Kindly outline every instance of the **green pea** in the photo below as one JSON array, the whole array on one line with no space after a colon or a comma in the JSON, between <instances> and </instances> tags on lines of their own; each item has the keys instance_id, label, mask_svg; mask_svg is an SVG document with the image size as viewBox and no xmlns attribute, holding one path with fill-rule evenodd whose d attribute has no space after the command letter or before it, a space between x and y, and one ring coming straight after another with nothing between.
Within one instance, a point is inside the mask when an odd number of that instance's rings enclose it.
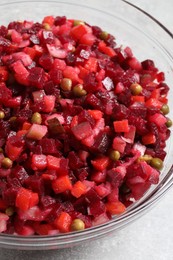
<instances>
[{"instance_id":1,"label":"green pea","mask_svg":"<svg viewBox=\"0 0 173 260\"><path fill-rule=\"evenodd\" d=\"M72 80L68 78L63 78L60 84L61 89L65 91L71 91L72 85Z\"/></svg>"},{"instance_id":2,"label":"green pea","mask_svg":"<svg viewBox=\"0 0 173 260\"><path fill-rule=\"evenodd\" d=\"M85 228L85 226L84 222L80 219L74 219L72 222L71 226L71 230L74 231L78 231L86 229Z\"/></svg>"},{"instance_id":3,"label":"green pea","mask_svg":"<svg viewBox=\"0 0 173 260\"><path fill-rule=\"evenodd\" d=\"M5 117L5 113L2 111L0 111L0 119L3 119Z\"/></svg>"},{"instance_id":4,"label":"green pea","mask_svg":"<svg viewBox=\"0 0 173 260\"><path fill-rule=\"evenodd\" d=\"M11 168L13 163L11 159L7 157L6 157L2 160L1 164L3 168L7 169Z\"/></svg>"},{"instance_id":5,"label":"green pea","mask_svg":"<svg viewBox=\"0 0 173 260\"><path fill-rule=\"evenodd\" d=\"M74 20L73 25L73 26L84 25L85 25L84 21L78 20Z\"/></svg>"},{"instance_id":6,"label":"green pea","mask_svg":"<svg viewBox=\"0 0 173 260\"><path fill-rule=\"evenodd\" d=\"M120 156L120 152L116 150L113 150L111 151L109 156L111 160L115 161L119 160Z\"/></svg>"},{"instance_id":7,"label":"green pea","mask_svg":"<svg viewBox=\"0 0 173 260\"><path fill-rule=\"evenodd\" d=\"M82 84L78 84L73 88L73 92L74 96L79 97L85 96L87 93L83 88L83 85Z\"/></svg>"},{"instance_id":8,"label":"green pea","mask_svg":"<svg viewBox=\"0 0 173 260\"><path fill-rule=\"evenodd\" d=\"M168 118L166 124L166 125L169 129L172 125L172 120Z\"/></svg>"},{"instance_id":9,"label":"green pea","mask_svg":"<svg viewBox=\"0 0 173 260\"><path fill-rule=\"evenodd\" d=\"M159 158L152 158L151 162L150 163L151 166L158 170L161 170L163 167L163 161Z\"/></svg>"},{"instance_id":10,"label":"green pea","mask_svg":"<svg viewBox=\"0 0 173 260\"><path fill-rule=\"evenodd\" d=\"M145 162L150 163L153 157L151 155L145 154L145 155L138 158L138 162L143 161L147 161Z\"/></svg>"},{"instance_id":11,"label":"green pea","mask_svg":"<svg viewBox=\"0 0 173 260\"><path fill-rule=\"evenodd\" d=\"M169 113L169 106L167 104L163 104L162 108L161 109L162 113L165 115Z\"/></svg>"},{"instance_id":12,"label":"green pea","mask_svg":"<svg viewBox=\"0 0 173 260\"><path fill-rule=\"evenodd\" d=\"M102 31L100 35L100 39L103 40L107 40L107 39L109 35L106 31Z\"/></svg>"},{"instance_id":13,"label":"green pea","mask_svg":"<svg viewBox=\"0 0 173 260\"><path fill-rule=\"evenodd\" d=\"M133 95L139 95L142 91L142 86L141 85L137 83L132 83L134 84L131 84L130 88Z\"/></svg>"},{"instance_id":14,"label":"green pea","mask_svg":"<svg viewBox=\"0 0 173 260\"><path fill-rule=\"evenodd\" d=\"M37 124L41 124L42 120L41 114L37 112L36 112L32 115L31 122Z\"/></svg>"},{"instance_id":15,"label":"green pea","mask_svg":"<svg viewBox=\"0 0 173 260\"><path fill-rule=\"evenodd\" d=\"M9 207L5 210L5 214L9 216L9 217L13 215L14 213L14 208L13 207Z\"/></svg>"}]
</instances>

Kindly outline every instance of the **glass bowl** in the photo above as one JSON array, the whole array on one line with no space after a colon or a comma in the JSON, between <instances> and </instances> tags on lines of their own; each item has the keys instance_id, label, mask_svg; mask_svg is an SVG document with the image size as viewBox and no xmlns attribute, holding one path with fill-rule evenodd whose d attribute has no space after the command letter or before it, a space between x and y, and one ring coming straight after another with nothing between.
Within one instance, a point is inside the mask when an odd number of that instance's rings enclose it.
<instances>
[{"instance_id":1,"label":"glass bowl","mask_svg":"<svg viewBox=\"0 0 173 260\"><path fill-rule=\"evenodd\" d=\"M169 98L170 113L168 117L172 118L173 112L173 82L173 48L173 35L161 24L147 13L125 1L118 0L109 2L109 5L98 0L80 1L70 1L66 0L62 1L55 1L8 1L8 3L1 1L0 6L0 24L7 25L9 21L18 20L28 20L41 21L44 16L51 15L64 15L69 18L73 18L85 21L92 25L97 25L115 36L118 43L131 47L135 55L140 61L148 58L154 60L156 65L160 70L165 72L166 82L170 87ZM51 249L55 249L73 246L88 240L95 239L116 231L117 230L124 227L141 216L157 202L171 187L173 183L173 177L172 173L173 169L172 161L173 149L173 139L172 134L167 143L167 154L161 175L159 184L152 186L148 192L138 201L128 208L126 212L106 223L83 231L51 236L32 236L28 237L0 234L0 247L19 249L36 250Z\"/></svg>"}]
</instances>

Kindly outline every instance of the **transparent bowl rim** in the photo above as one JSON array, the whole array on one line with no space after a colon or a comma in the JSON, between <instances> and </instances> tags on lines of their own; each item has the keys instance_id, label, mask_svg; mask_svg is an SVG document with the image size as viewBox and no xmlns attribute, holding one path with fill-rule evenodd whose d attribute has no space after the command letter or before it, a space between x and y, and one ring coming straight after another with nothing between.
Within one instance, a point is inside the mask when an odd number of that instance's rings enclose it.
<instances>
[{"instance_id":1,"label":"transparent bowl rim","mask_svg":"<svg viewBox=\"0 0 173 260\"><path fill-rule=\"evenodd\" d=\"M39 247L39 242L41 243L40 245L43 246L42 242L43 243L47 244L47 242L51 242L56 239L56 244L63 244L63 239L72 239L77 238L81 236L81 239L85 235L89 234L91 238L91 236L94 232L104 230L108 227L113 227L114 225L122 222L128 220L131 222L134 216L138 214L143 212L152 206L160 199L170 190L173 185L173 175L172 177L173 169L173 164L165 177L159 185L141 202L137 203L134 207L123 214L103 224L96 226L90 228L82 231L76 232L71 232L67 234L50 235L42 236L31 236L27 237L19 235L0 234L0 246L4 246L9 244L13 247L12 245L21 246L27 247L27 244L24 243L29 242L34 244L37 240L37 247ZM133 4L125 0L119 0L119 2L122 2L134 8L152 20L168 34L173 41L173 33L168 30L163 24L151 15L145 11ZM26 2L21 0L15 1L11 0L10 2L0 3L0 6L6 6L16 4L22 4ZM63 3L72 5L72 2L51 0L48 2L56 3ZM40 0L31 0L30 3L46 3L47 1L43 0L39 1ZM82 4L75 4L81 7L89 7L89 6ZM110 14L104 11L98 8L97 11L105 12L105 13ZM171 58L173 62L173 57L170 55ZM4 238L4 244L3 240ZM35 248L38 249L40 248Z\"/></svg>"}]
</instances>

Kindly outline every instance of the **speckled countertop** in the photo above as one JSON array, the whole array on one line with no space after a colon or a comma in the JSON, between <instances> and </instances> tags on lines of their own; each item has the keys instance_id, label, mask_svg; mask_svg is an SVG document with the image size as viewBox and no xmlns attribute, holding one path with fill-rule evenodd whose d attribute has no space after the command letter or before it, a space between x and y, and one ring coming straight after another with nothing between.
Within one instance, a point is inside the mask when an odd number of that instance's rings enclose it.
<instances>
[{"instance_id":1,"label":"speckled countertop","mask_svg":"<svg viewBox=\"0 0 173 260\"><path fill-rule=\"evenodd\" d=\"M81 246L65 249L50 251L20 251L0 249L0 260L38 260L42 259L47 260L93 260L97 259L104 260L173 260L173 189L165 195L165 196L155 207L144 216L128 226L128 227L115 233L113 237L107 237L99 240L86 243ZM129 2L133 3L146 11L162 22L169 30L173 32L173 20L172 16L173 10L173 0L129 0Z\"/></svg>"}]
</instances>

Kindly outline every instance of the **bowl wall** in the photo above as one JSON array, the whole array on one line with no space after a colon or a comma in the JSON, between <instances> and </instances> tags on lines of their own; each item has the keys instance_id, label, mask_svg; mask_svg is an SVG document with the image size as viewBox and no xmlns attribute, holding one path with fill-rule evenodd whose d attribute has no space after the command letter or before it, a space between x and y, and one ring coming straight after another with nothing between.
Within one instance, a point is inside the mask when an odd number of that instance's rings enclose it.
<instances>
[{"instance_id":1,"label":"bowl wall","mask_svg":"<svg viewBox=\"0 0 173 260\"><path fill-rule=\"evenodd\" d=\"M131 47L136 57L140 60L150 59L154 60L156 65L160 70L165 72L166 79L166 83L171 87L169 95L169 104L171 112L168 117L173 118L173 88L173 53L170 46L173 45L173 39L170 33L166 30L161 25L146 14L127 3L121 0L111 1L109 7L97 0L93 4L91 0L86 3L82 0L79 5L77 1L45 1L15 2L11 1L7 4L0 4L0 24L7 25L10 21L17 20L32 20L41 22L44 16L50 15L59 16L65 15L69 18L73 18L85 21L92 25L96 25L107 31L115 36L118 44ZM159 184L153 187L146 193L144 197L130 207L126 213L103 225L86 230L82 232L65 235L42 237L25 237L5 235L0 235L0 246L9 248L39 250L44 249L60 248L75 245L84 241L100 237L123 227L143 214L172 186L172 166L173 144L172 134L167 143L167 155L165 161L165 165L161 175Z\"/></svg>"}]
</instances>

